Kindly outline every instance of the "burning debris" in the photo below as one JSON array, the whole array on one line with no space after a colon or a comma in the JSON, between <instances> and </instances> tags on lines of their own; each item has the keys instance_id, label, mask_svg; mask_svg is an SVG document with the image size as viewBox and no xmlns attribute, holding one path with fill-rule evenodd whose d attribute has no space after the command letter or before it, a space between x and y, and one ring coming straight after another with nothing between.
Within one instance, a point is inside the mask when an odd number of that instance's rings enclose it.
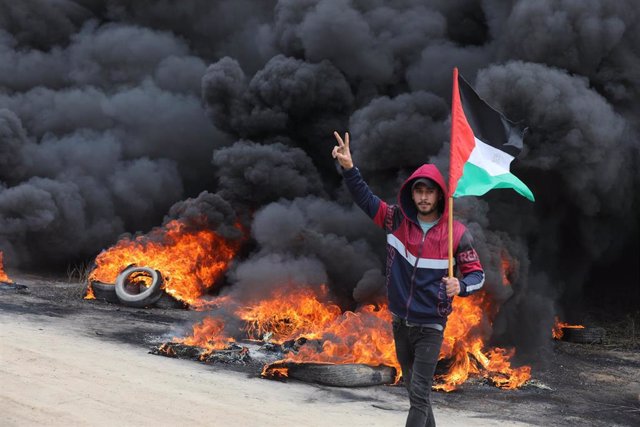
<instances>
[{"instance_id":1,"label":"burning debris","mask_svg":"<svg viewBox=\"0 0 640 427\"><path fill-rule=\"evenodd\" d=\"M555 318L555 323L552 330L552 337L558 340L562 339L566 330L571 329L582 329L586 328L582 325L574 325L560 321L558 317Z\"/></svg>"},{"instance_id":2,"label":"burning debris","mask_svg":"<svg viewBox=\"0 0 640 427\"><path fill-rule=\"evenodd\" d=\"M592 327L586 327L582 325L574 325L560 321L558 317L556 317L554 326L552 330L552 335L554 339L577 343L590 344L601 344L606 336L606 331L604 328Z\"/></svg>"},{"instance_id":3,"label":"burning debris","mask_svg":"<svg viewBox=\"0 0 640 427\"><path fill-rule=\"evenodd\" d=\"M238 249L238 242L231 239L225 239L210 229L205 228L207 224L204 220L199 228L178 220L171 220L164 227L154 229L151 233L133 238L124 237L113 247L97 255L95 269L89 274L89 282L114 283L120 301L125 301L131 304L144 300L146 306L153 304L162 295L155 290L161 289L176 299L192 306L205 303L203 296L223 275ZM139 276L132 283L128 283L130 265L144 266L146 272L155 279L148 282ZM91 298L92 290L88 290L86 298ZM145 294L154 294L152 299L147 298Z\"/></svg>"},{"instance_id":4,"label":"burning debris","mask_svg":"<svg viewBox=\"0 0 640 427\"><path fill-rule=\"evenodd\" d=\"M243 307L230 296L218 298L217 303L222 314L206 317L193 327L191 335L161 345L153 354L212 361L225 357L234 343L245 340L259 344L259 351L270 353L271 358L279 356L281 360L265 364L262 377L275 379L290 378L342 385L393 383L398 381L400 372L396 359L390 320L391 315L386 306L364 306L355 311L343 311L329 300L327 287L316 289L302 287L295 290L276 290L272 296ZM496 348L485 350L479 323L483 318L479 304L487 302L476 301L466 305L454 306L453 325L446 333L441 358L447 367L446 372L438 376L436 390L454 391L470 376L483 377L499 388L511 389L521 387L530 377L530 367L512 368L510 361L515 351ZM326 374L326 380L317 379Z\"/></svg>"},{"instance_id":5,"label":"burning debris","mask_svg":"<svg viewBox=\"0 0 640 427\"><path fill-rule=\"evenodd\" d=\"M163 289L163 281L161 273L148 267L142 267L130 265L116 277L116 283L105 283L95 280L88 282L85 299L94 299L112 303L117 303L132 307L145 307L156 306L162 308L186 308L187 305L173 297Z\"/></svg>"},{"instance_id":6,"label":"burning debris","mask_svg":"<svg viewBox=\"0 0 640 427\"><path fill-rule=\"evenodd\" d=\"M200 347L182 344L183 343L170 342L151 349L150 353L163 356L184 359L196 360L209 364L218 363L246 365L252 361L247 347L241 346L234 343L229 344L226 348L220 349L213 349L207 350Z\"/></svg>"},{"instance_id":7,"label":"burning debris","mask_svg":"<svg viewBox=\"0 0 640 427\"><path fill-rule=\"evenodd\" d=\"M0 251L0 283L6 284L10 284L14 282L12 281L4 270L4 256L2 251Z\"/></svg>"},{"instance_id":8,"label":"burning debris","mask_svg":"<svg viewBox=\"0 0 640 427\"><path fill-rule=\"evenodd\" d=\"M3 253L4 252L0 251L0 290L4 289L5 290L17 290L19 291L27 289L27 286L16 283L12 281L4 270L4 264Z\"/></svg>"},{"instance_id":9,"label":"burning debris","mask_svg":"<svg viewBox=\"0 0 640 427\"><path fill-rule=\"evenodd\" d=\"M470 375L478 375L487 379L497 387L507 389L520 388L531 376L531 369L528 365L515 368L511 367L511 360L516 352L512 349L494 348L486 349L486 339L482 330L482 322L486 320L484 312L491 312L491 301L485 292L466 298L454 299L452 312L448 322L441 351L440 359L451 360L447 373L436 376L436 383L433 389L445 391L453 391L466 381Z\"/></svg>"}]
</instances>

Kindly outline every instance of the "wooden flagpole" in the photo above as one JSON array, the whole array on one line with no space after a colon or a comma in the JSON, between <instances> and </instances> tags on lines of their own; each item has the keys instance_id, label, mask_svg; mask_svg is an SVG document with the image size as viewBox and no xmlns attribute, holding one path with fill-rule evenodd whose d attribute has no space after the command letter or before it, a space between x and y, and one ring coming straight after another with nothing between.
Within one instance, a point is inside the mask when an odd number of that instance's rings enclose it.
<instances>
[{"instance_id":1,"label":"wooden flagpole","mask_svg":"<svg viewBox=\"0 0 640 427\"><path fill-rule=\"evenodd\" d=\"M450 190L448 201L449 204L448 209L448 277L453 278L453 193L452 173L451 169L453 166L454 128L455 113L454 102L458 88L457 79L458 81L458 71L457 67L454 67L453 72L452 97L451 129L450 136L450 160L449 183L449 192Z\"/></svg>"},{"instance_id":2,"label":"wooden flagpole","mask_svg":"<svg viewBox=\"0 0 640 427\"><path fill-rule=\"evenodd\" d=\"M454 197L450 196L448 201L449 205L448 212L448 256L449 260L448 267L448 277L451 278L453 277L453 198Z\"/></svg>"}]
</instances>

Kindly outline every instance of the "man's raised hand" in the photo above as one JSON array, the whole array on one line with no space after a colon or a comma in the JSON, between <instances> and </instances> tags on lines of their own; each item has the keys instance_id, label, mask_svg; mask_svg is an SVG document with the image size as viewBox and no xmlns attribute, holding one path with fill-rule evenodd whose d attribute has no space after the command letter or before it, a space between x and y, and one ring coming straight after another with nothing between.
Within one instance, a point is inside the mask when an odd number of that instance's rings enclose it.
<instances>
[{"instance_id":1,"label":"man's raised hand","mask_svg":"<svg viewBox=\"0 0 640 427\"><path fill-rule=\"evenodd\" d=\"M346 171L354 167L350 152L349 147L349 135L347 131L345 134L344 141L342 138L335 130L334 135L339 145L333 147L332 153L332 157L338 160L339 163Z\"/></svg>"}]
</instances>

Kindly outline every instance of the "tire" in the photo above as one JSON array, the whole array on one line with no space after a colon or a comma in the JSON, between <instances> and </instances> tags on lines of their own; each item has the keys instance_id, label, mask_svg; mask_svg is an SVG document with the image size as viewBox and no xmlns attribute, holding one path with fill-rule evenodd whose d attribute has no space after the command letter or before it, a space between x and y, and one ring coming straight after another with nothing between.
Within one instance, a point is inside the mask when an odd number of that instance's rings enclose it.
<instances>
[{"instance_id":1,"label":"tire","mask_svg":"<svg viewBox=\"0 0 640 427\"><path fill-rule=\"evenodd\" d=\"M163 291L161 296L155 304L155 307L163 309L184 309L189 308L187 304L175 298L166 292Z\"/></svg>"},{"instance_id":2,"label":"tire","mask_svg":"<svg viewBox=\"0 0 640 427\"><path fill-rule=\"evenodd\" d=\"M91 281L90 285L93 291L96 300L100 300L105 301L111 303L118 303L119 300L116 294L115 284L101 282L97 281Z\"/></svg>"},{"instance_id":3,"label":"tire","mask_svg":"<svg viewBox=\"0 0 640 427\"><path fill-rule=\"evenodd\" d=\"M160 272L148 267L144 267L130 266L120 273L116 280L115 289L117 297L122 304L131 307L143 307L150 306L159 300L163 293L161 288L162 284L162 277ZM127 291L128 280L131 275L140 272L148 274L152 279L152 283L148 288L142 289L139 293L133 294Z\"/></svg>"},{"instance_id":4,"label":"tire","mask_svg":"<svg viewBox=\"0 0 640 427\"><path fill-rule=\"evenodd\" d=\"M562 340L575 343L588 344L598 344L602 343L606 335L606 331L604 328L594 327L587 327L583 328L562 328L563 335Z\"/></svg>"},{"instance_id":5,"label":"tire","mask_svg":"<svg viewBox=\"0 0 640 427\"><path fill-rule=\"evenodd\" d=\"M387 384L393 384L396 376L396 369L392 367L384 365L372 366L364 364L344 364L312 363L292 363L290 362L285 364L288 369L288 377L307 382L312 382L324 385L340 387L359 387L380 385Z\"/></svg>"}]
</instances>

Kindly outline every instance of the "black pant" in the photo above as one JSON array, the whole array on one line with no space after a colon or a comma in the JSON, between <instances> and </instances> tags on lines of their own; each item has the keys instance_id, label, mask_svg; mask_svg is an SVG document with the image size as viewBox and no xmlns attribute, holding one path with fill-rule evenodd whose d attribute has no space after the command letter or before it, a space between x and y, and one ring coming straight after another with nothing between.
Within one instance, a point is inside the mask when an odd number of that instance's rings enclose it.
<instances>
[{"instance_id":1,"label":"black pant","mask_svg":"<svg viewBox=\"0 0 640 427\"><path fill-rule=\"evenodd\" d=\"M443 338L443 333L433 328L414 326L407 326L397 321L393 321L393 330L397 357L402 369L403 378L409 394L410 402L410 409L406 424L407 427L427 427L436 426L430 400L430 393L434 374Z\"/></svg>"}]
</instances>

